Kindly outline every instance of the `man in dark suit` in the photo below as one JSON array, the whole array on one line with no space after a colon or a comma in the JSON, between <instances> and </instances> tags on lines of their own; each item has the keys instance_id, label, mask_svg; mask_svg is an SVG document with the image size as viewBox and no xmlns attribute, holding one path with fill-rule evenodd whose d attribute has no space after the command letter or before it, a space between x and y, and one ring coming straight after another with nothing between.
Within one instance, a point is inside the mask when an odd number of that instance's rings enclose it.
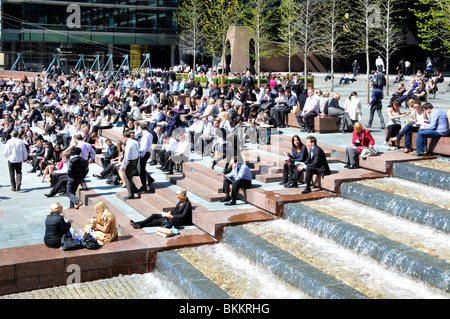
<instances>
[{"instance_id":1,"label":"man in dark suit","mask_svg":"<svg viewBox=\"0 0 450 319\"><path fill-rule=\"evenodd\" d=\"M311 192L311 185L312 177L314 174L322 176L329 175L331 174L324 151L320 147L316 145L318 140L313 136L309 136L306 140L306 145L309 150L308 158L305 162L298 165L293 177L294 181L299 180L299 177L302 172L305 172L305 180L306 186L302 193L302 194L306 194Z\"/></svg>"},{"instance_id":2,"label":"man in dark suit","mask_svg":"<svg viewBox=\"0 0 450 319\"><path fill-rule=\"evenodd\" d=\"M241 86L244 86L249 94L252 93L252 89L254 89L254 81L251 75L250 71L247 71L245 75L242 78L241 82Z\"/></svg>"},{"instance_id":3,"label":"man in dark suit","mask_svg":"<svg viewBox=\"0 0 450 319\"><path fill-rule=\"evenodd\" d=\"M183 127L183 123L181 120L179 115L172 110L169 110L167 113L167 122L166 131L171 137L173 131L178 128Z\"/></svg>"},{"instance_id":4,"label":"man in dark suit","mask_svg":"<svg viewBox=\"0 0 450 319\"><path fill-rule=\"evenodd\" d=\"M105 167L108 166L111 160L117 157L118 157L118 150L116 145L112 143L111 139L107 138L105 141L105 143L107 147L106 154L101 157L101 162L104 170Z\"/></svg>"}]
</instances>

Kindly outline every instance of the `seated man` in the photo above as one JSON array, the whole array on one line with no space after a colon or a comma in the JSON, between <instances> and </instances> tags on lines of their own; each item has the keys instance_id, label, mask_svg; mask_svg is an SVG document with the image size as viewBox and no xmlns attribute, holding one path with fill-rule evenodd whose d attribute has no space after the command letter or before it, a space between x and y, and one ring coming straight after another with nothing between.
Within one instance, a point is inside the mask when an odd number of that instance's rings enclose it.
<instances>
[{"instance_id":1,"label":"seated man","mask_svg":"<svg viewBox=\"0 0 450 319\"><path fill-rule=\"evenodd\" d=\"M226 202L225 205L236 205L236 201L238 193L240 189L247 189L251 188L252 184L252 177L251 172L249 168L246 164L240 162L235 158L232 164L232 171L227 174L223 174L224 181L223 182L223 192L227 195L220 202ZM232 188L230 198L230 184Z\"/></svg>"},{"instance_id":2,"label":"seated man","mask_svg":"<svg viewBox=\"0 0 450 319\"><path fill-rule=\"evenodd\" d=\"M178 142L176 150L169 156L168 161L168 174L173 174L173 170L175 162L176 163L182 163L187 161L189 157L190 153L190 143L185 139L185 135L181 134L180 134L178 138Z\"/></svg>"},{"instance_id":3,"label":"seated man","mask_svg":"<svg viewBox=\"0 0 450 319\"><path fill-rule=\"evenodd\" d=\"M318 116L320 109L320 100L318 96L317 96L312 88L307 91L308 96L305 102L302 112L297 113L295 116L300 126L308 133L312 131L312 122L314 117Z\"/></svg>"},{"instance_id":4,"label":"seated man","mask_svg":"<svg viewBox=\"0 0 450 319\"><path fill-rule=\"evenodd\" d=\"M439 109L435 109L431 103L426 103L422 105L424 110L430 119L428 123L421 126L416 138L416 142L417 154L419 156L427 155L427 138L440 137L449 135L449 120L445 112Z\"/></svg>"},{"instance_id":5,"label":"seated man","mask_svg":"<svg viewBox=\"0 0 450 319\"><path fill-rule=\"evenodd\" d=\"M329 175L331 174L324 151L320 147L316 145L317 141L314 136L309 136L306 140L306 146L309 150L308 158L305 162L298 165L293 177L293 179L295 182L299 180L301 175L304 170L305 174L305 178L306 188L302 192L302 194L311 193L311 184L313 173L322 176Z\"/></svg>"}]
</instances>

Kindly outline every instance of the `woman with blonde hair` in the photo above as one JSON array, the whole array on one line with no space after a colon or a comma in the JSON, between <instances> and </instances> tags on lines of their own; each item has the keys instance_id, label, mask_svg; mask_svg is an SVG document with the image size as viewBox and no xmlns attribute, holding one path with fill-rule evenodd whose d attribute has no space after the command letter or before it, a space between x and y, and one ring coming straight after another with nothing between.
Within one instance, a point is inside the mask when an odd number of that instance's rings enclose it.
<instances>
[{"instance_id":1,"label":"woman with blonde hair","mask_svg":"<svg viewBox=\"0 0 450 319\"><path fill-rule=\"evenodd\" d=\"M99 202L94 206L97 216L90 220L88 225L84 226L84 232L89 232L92 228L95 232L94 236L100 245L103 245L112 241L117 238L118 234L115 215L110 211L104 202Z\"/></svg>"},{"instance_id":2,"label":"woman with blonde hair","mask_svg":"<svg viewBox=\"0 0 450 319\"><path fill-rule=\"evenodd\" d=\"M174 227L178 229L182 226L192 225L192 206L187 196L187 190L181 189L176 192L176 196L178 200L176 207L172 210L165 216L162 214L153 214L145 220L139 222L135 222L130 219L130 223L134 228L139 229L145 227L160 226L169 228Z\"/></svg>"},{"instance_id":3,"label":"woman with blonde hair","mask_svg":"<svg viewBox=\"0 0 450 319\"><path fill-rule=\"evenodd\" d=\"M61 240L64 235L70 231L72 220L66 221L62 215L63 211L63 207L61 203L57 202L50 205L50 214L46 217L45 224L45 229L44 242L47 247L52 248L61 248Z\"/></svg>"},{"instance_id":4,"label":"woman with blonde hair","mask_svg":"<svg viewBox=\"0 0 450 319\"><path fill-rule=\"evenodd\" d=\"M369 130L364 128L360 122L356 122L354 125L354 129L353 133L352 142L353 145L346 148L345 163L346 161L345 167L350 169L359 168L359 156L365 148L371 149L374 147L375 141L371 135Z\"/></svg>"}]
</instances>

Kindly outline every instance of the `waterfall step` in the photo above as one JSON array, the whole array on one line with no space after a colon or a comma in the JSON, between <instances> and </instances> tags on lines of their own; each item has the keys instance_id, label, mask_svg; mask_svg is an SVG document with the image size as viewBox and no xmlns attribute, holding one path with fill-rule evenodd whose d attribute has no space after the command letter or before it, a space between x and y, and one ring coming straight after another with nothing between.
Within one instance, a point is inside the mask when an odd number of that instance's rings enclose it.
<instances>
[{"instance_id":1,"label":"waterfall step","mask_svg":"<svg viewBox=\"0 0 450 319\"><path fill-rule=\"evenodd\" d=\"M284 217L290 221L306 228L324 237L328 238L345 247L353 250L366 256L369 256L383 264L390 266L414 278L416 278L442 290L450 291L450 264L438 258L429 255L410 247L369 231L305 205L298 203L294 204L287 204L284 208Z\"/></svg>"},{"instance_id":2,"label":"waterfall step","mask_svg":"<svg viewBox=\"0 0 450 319\"><path fill-rule=\"evenodd\" d=\"M388 192L355 182L345 183L341 186L341 196L373 207L391 214L440 230L450 234L450 211L446 209L411 198Z\"/></svg>"},{"instance_id":3,"label":"waterfall step","mask_svg":"<svg viewBox=\"0 0 450 319\"><path fill-rule=\"evenodd\" d=\"M442 170L417 165L413 163L406 162L404 163L398 163L394 164L393 172L393 176L404 179L414 182L420 183L439 188L446 190L450 190L450 172Z\"/></svg>"},{"instance_id":4,"label":"waterfall step","mask_svg":"<svg viewBox=\"0 0 450 319\"><path fill-rule=\"evenodd\" d=\"M157 254L156 265L156 269L162 274L176 284L189 298L196 299L231 299L231 297L222 289L209 279L182 257L175 251L168 251L166 252L161 252Z\"/></svg>"},{"instance_id":5,"label":"waterfall step","mask_svg":"<svg viewBox=\"0 0 450 319\"><path fill-rule=\"evenodd\" d=\"M307 263L297 258L247 230L241 226L225 227L223 241L258 264L263 266L282 279L297 287L313 298L328 299L363 299L368 298L364 294L332 277Z\"/></svg>"}]
</instances>

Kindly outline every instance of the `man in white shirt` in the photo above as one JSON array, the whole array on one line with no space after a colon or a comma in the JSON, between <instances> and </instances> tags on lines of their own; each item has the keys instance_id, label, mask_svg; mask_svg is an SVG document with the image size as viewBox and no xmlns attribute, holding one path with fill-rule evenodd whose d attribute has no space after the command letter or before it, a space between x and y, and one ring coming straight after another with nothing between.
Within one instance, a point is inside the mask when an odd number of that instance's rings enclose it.
<instances>
[{"instance_id":1,"label":"man in white shirt","mask_svg":"<svg viewBox=\"0 0 450 319\"><path fill-rule=\"evenodd\" d=\"M147 182L149 187L155 180L150 176L146 170L147 161L150 157L153 139L153 135L147 130L149 125L146 121L140 124L142 132L142 136L140 142L140 157L139 166L140 170L139 171L141 183L141 188L138 190L141 192L147 191Z\"/></svg>"},{"instance_id":2,"label":"man in white shirt","mask_svg":"<svg viewBox=\"0 0 450 319\"><path fill-rule=\"evenodd\" d=\"M385 70L383 58L382 60L381 56L377 56L379 57L376 59L375 63L377 70L382 71L384 71Z\"/></svg>"},{"instance_id":3,"label":"man in white shirt","mask_svg":"<svg viewBox=\"0 0 450 319\"><path fill-rule=\"evenodd\" d=\"M137 198L140 198L140 193L133 181L133 171L137 168L140 154L139 143L131 137L131 133L128 131L123 134L125 146L126 145L122 164L120 170L124 172L128 196L124 197L124 200L135 199L137 194Z\"/></svg>"},{"instance_id":4,"label":"man in white shirt","mask_svg":"<svg viewBox=\"0 0 450 319\"><path fill-rule=\"evenodd\" d=\"M11 134L12 138L8 140L4 153L6 158L8 159L8 164L11 184L12 186L11 191L20 191L21 184L22 178L22 162L26 161L28 154L26 147L22 139L18 139L18 130L14 130Z\"/></svg>"},{"instance_id":5,"label":"man in white shirt","mask_svg":"<svg viewBox=\"0 0 450 319\"><path fill-rule=\"evenodd\" d=\"M158 168L162 170L162 171L166 171L169 170L168 159L171 155L173 153L177 150L178 145L178 141L171 137L166 133L164 133L162 137L163 143L163 145L160 152L160 162L161 166Z\"/></svg>"},{"instance_id":6,"label":"man in white shirt","mask_svg":"<svg viewBox=\"0 0 450 319\"><path fill-rule=\"evenodd\" d=\"M308 96L305 102L302 112L300 112L295 115L297 120L299 124L302 128L302 130L306 130L308 133L312 131L312 124L313 118L317 116L320 112L320 100L318 96L317 96L312 88L309 88L307 92Z\"/></svg>"},{"instance_id":7,"label":"man in white shirt","mask_svg":"<svg viewBox=\"0 0 450 319\"><path fill-rule=\"evenodd\" d=\"M178 137L178 141L176 150L169 156L168 161L168 169L167 173L169 174L173 174L173 168L175 163L182 163L187 161L189 157L190 153L190 143L188 142L183 134L182 134Z\"/></svg>"}]
</instances>

